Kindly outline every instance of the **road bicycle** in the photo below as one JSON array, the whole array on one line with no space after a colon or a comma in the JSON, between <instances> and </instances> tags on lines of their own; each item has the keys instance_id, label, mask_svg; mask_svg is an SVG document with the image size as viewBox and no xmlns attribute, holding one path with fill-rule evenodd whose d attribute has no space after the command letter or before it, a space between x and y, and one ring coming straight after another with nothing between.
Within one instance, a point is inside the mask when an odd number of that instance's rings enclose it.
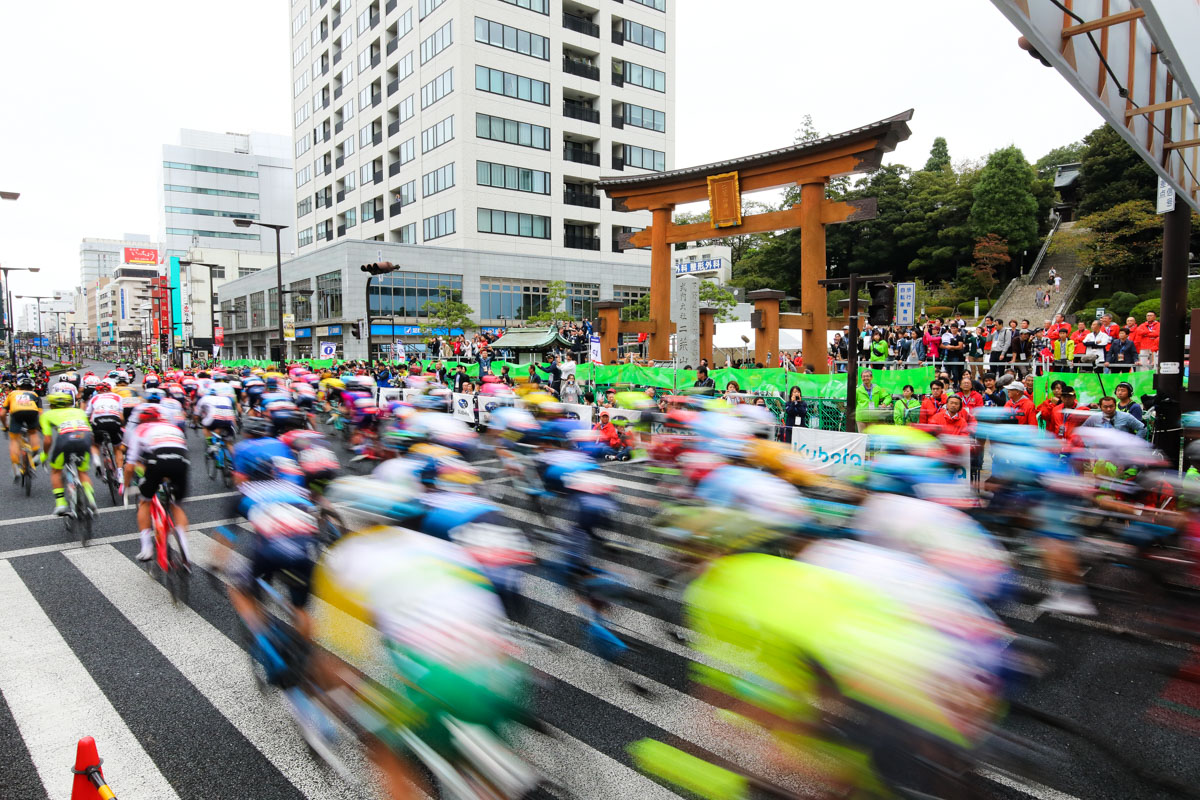
<instances>
[{"instance_id":1,"label":"road bicycle","mask_svg":"<svg viewBox=\"0 0 1200 800\"><path fill-rule=\"evenodd\" d=\"M88 500L80 479L79 470L83 457L77 453L66 454L61 475L67 511L63 518L68 533L79 533L81 546L86 546L92 535L94 512Z\"/></svg>"},{"instance_id":2,"label":"road bicycle","mask_svg":"<svg viewBox=\"0 0 1200 800\"><path fill-rule=\"evenodd\" d=\"M233 470L232 455L228 442L222 434L214 432L212 436L211 447L206 447L205 456L207 474L210 480L216 480L219 472L223 483L226 488L231 488L233 484Z\"/></svg>"},{"instance_id":3,"label":"road bicycle","mask_svg":"<svg viewBox=\"0 0 1200 800\"><path fill-rule=\"evenodd\" d=\"M34 451L27 434L22 437L21 453L19 465L19 476L25 495L30 496L35 469L33 464Z\"/></svg>"},{"instance_id":4,"label":"road bicycle","mask_svg":"<svg viewBox=\"0 0 1200 800\"><path fill-rule=\"evenodd\" d=\"M158 491L150 502L151 518L155 544L155 558L151 561L152 569L157 569L160 580L168 591L174 605L181 601L187 604L190 575L190 567L182 549L171 512L173 504L169 479L164 479Z\"/></svg>"},{"instance_id":5,"label":"road bicycle","mask_svg":"<svg viewBox=\"0 0 1200 800\"><path fill-rule=\"evenodd\" d=\"M115 463L115 453L111 442L106 437L100 446L100 467L98 477L107 485L112 503L116 507L119 494L119 475Z\"/></svg>"}]
</instances>

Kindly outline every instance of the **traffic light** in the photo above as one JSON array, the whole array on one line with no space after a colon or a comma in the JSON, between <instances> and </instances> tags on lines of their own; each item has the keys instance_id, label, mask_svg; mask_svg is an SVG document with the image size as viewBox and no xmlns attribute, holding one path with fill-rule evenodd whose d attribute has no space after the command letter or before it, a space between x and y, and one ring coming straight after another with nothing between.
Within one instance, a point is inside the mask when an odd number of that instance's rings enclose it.
<instances>
[{"instance_id":1,"label":"traffic light","mask_svg":"<svg viewBox=\"0 0 1200 800\"><path fill-rule=\"evenodd\" d=\"M379 275L389 273L399 268L398 266L390 262L377 262L379 263L364 264L360 266L361 270L372 275Z\"/></svg>"},{"instance_id":2,"label":"traffic light","mask_svg":"<svg viewBox=\"0 0 1200 800\"><path fill-rule=\"evenodd\" d=\"M351 328L351 332L355 339L362 339L362 321L356 321Z\"/></svg>"},{"instance_id":3,"label":"traffic light","mask_svg":"<svg viewBox=\"0 0 1200 800\"><path fill-rule=\"evenodd\" d=\"M868 320L871 325L890 325L894 315L894 301L895 297L894 288L891 283L874 283L869 286L870 301L868 308Z\"/></svg>"}]
</instances>

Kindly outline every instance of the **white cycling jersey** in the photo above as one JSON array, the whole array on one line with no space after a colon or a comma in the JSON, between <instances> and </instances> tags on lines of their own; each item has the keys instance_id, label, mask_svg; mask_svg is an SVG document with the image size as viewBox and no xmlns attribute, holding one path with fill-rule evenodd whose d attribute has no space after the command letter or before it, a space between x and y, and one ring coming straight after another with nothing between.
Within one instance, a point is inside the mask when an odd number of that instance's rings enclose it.
<instances>
[{"instance_id":1,"label":"white cycling jersey","mask_svg":"<svg viewBox=\"0 0 1200 800\"><path fill-rule=\"evenodd\" d=\"M127 436L127 451L126 460L130 463L135 463L150 455L168 450L176 451L181 450L187 452L187 443L183 433L176 425L163 421L157 421L129 427L133 437Z\"/></svg>"},{"instance_id":2,"label":"white cycling jersey","mask_svg":"<svg viewBox=\"0 0 1200 800\"><path fill-rule=\"evenodd\" d=\"M212 393L201 398L196 407L196 415L200 417L202 426L209 429L216 421L224 422L232 422L235 418L235 410L233 401L231 397Z\"/></svg>"},{"instance_id":3,"label":"white cycling jersey","mask_svg":"<svg viewBox=\"0 0 1200 800\"><path fill-rule=\"evenodd\" d=\"M94 422L98 417L111 417L122 418L123 414L121 397L113 392L95 393L90 399L86 407L86 412L90 421Z\"/></svg>"}]
</instances>

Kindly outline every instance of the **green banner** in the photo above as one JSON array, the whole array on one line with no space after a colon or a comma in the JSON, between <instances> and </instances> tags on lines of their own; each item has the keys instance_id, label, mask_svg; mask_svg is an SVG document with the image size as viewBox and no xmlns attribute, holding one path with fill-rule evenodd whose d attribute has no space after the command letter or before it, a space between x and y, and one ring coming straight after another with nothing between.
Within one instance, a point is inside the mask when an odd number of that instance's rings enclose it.
<instances>
[{"instance_id":1,"label":"green banner","mask_svg":"<svg viewBox=\"0 0 1200 800\"><path fill-rule=\"evenodd\" d=\"M1077 404L1082 405L1095 405L1103 396L1113 396L1116 385L1122 382L1128 382L1133 386L1132 397L1140 402L1141 395L1154 393L1153 383L1154 373L1151 369L1141 371L1103 374L1095 373L1068 373L1052 372L1035 379L1034 394L1034 404L1040 404L1049 393L1049 387L1056 380L1061 380L1076 390Z\"/></svg>"}]
</instances>

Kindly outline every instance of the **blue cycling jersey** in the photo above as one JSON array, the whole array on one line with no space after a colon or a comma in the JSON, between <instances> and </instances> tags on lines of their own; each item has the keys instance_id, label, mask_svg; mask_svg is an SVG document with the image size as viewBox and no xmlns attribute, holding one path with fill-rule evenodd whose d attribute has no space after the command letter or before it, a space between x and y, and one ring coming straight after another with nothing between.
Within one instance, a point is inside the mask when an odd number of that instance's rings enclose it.
<instances>
[{"instance_id":1,"label":"blue cycling jersey","mask_svg":"<svg viewBox=\"0 0 1200 800\"><path fill-rule=\"evenodd\" d=\"M275 479L287 481L301 487L305 485L303 473L293 456L291 449L277 438L244 439L234 447L233 454L234 471L243 475L254 476L253 480L266 480ZM263 470L263 465L268 465L273 474L265 477L259 475Z\"/></svg>"}]
</instances>

